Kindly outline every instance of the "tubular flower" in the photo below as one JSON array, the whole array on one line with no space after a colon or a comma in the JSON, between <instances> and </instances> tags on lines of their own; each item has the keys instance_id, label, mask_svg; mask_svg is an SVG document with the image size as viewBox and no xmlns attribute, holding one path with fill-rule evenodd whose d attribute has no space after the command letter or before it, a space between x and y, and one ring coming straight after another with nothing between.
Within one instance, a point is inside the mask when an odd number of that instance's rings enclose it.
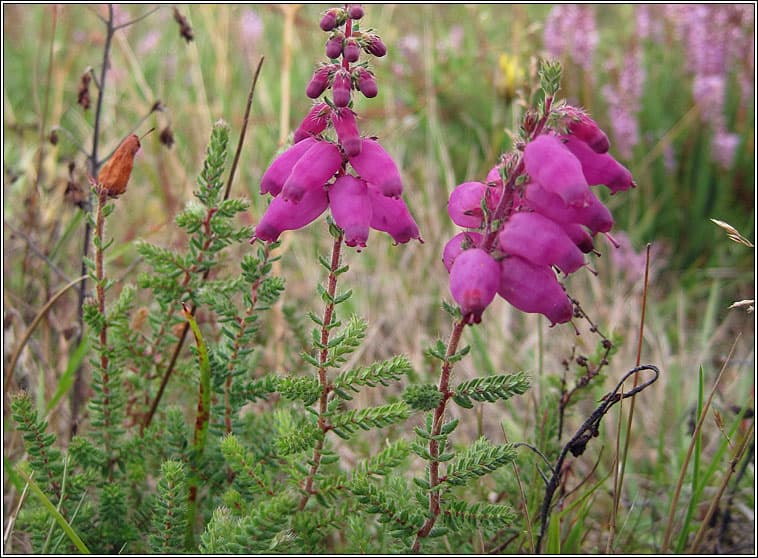
<instances>
[{"instance_id":1,"label":"tubular flower","mask_svg":"<svg viewBox=\"0 0 758 558\"><path fill-rule=\"evenodd\" d=\"M583 173L589 185L604 185L614 194L618 192L627 190L635 186L631 172L607 153L598 153L592 150L588 144L570 137L565 140L564 145L576 158L580 162Z\"/></svg>"},{"instance_id":2,"label":"tubular flower","mask_svg":"<svg viewBox=\"0 0 758 558\"><path fill-rule=\"evenodd\" d=\"M388 197L373 184L368 183L368 191L371 202L372 212L370 227L376 230L386 232L391 236L396 243L404 244L413 238L421 241L419 228L402 199Z\"/></svg>"},{"instance_id":3,"label":"tubular flower","mask_svg":"<svg viewBox=\"0 0 758 558\"><path fill-rule=\"evenodd\" d=\"M292 172L293 167L306 152L318 142L312 138L307 138L292 146L277 157L268 168L263 175L260 188L261 194L269 193L276 197L279 194L285 182Z\"/></svg>"},{"instance_id":4,"label":"tubular flower","mask_svg":"<svg viewBox=\"0 0 758 558\"><path fill-rule=\"evenodd\" d=\"M252 240L258 239L269 242L275 242L284 230L295 230L305 227L321 215L329 205L326 190L322 187L307 190L299 202L287 201L281 196L275 197L268 207L261 220L255 228Z\"/></svg>"},{"instance_id":5,"label":"tubular flower","mask_svg":"<svg viewBox=\"0 0 758 558\"><path fill-rule=\"evenodd\" d=\"M498 294L519 310L529 313L540 313L546 316L553 324L568 322L572 316L573 310L571 303L550 267L535 264L517 256L512 256L502 260L500 264L500 282L498 290Z\"/></svg>"},{"instance_id":6,"label":"tubular flower","mask_svg":"<svg viewBox=\"0 0 758 558\"><path fill-rule=\"evenodd\" d=\"M500 285L500 268L497 262L484 250L477 248L473 248L464 251L456 257L450 271L450 290L453 297L458 304L463 315L463 320L467 323L479 323L483 312L494 298Z\"/></svg>"},{"instance_id":7,"label":"tubular flower","mask_svg":"<svg viewBox=\"0 0 758 558\"><path fill-rule=\"evenodd\" d=\"M385 196L397 198L402 194L402 182L399 171L391 157L376 140L366 138L362 140L362 145L359 155L349 156L349 163L361 177L378 188Z\"/></svg>"},{"instance_id":8,"label":"tubular flower","mask_svg":"<svg viewBox=\"0 0 758 558\"><path fill-rule=\"evenodd\" d=\"M335 144L325 141L319 141L312 147L297 161L282 188L281 194L285 200L290 200L296 203L302 199L306 191L323 187L332 177L342 165L342 156Z\"/></svg>"},{"instance_id":9,"label":"tubular flower","mask_svg":"<svg viewBox=\"0 0 758 558\"><path fill-rule=\"evenodd\" d=\"M476 247L481 243L482 237L481 233L471 232L463 232L456 235L447 242L443 250L443 263L449 273L455 260L463 251L471 247Z\"/></svg>"},{"instance_id":10,"label":"tubular flower","mask_svg":"<svg viewBox=\"0 0 758 558\"><path fill-rule=\"evenodd\" d=\"M560 196L566 204L575 207L582 207L586 204L590 191L580 163L576 158L562 143L558 138L552 135L542 135L527 144L524 153L524 164L528 174L545 189Z\"/></svg>"},{"instance_id":11,"label":"tubular flower","mask_svg":"<svg viewBox=\"0 0 758 558\"><path fill-rule=\"evenodd\" d=\"M356 246L365 247L368 237L372 214L372 207L366 182L349 175L344 175L336 179L334 183L329 189L329 203L334 221L345 233L345 243L349 246Z\"/></svg>"},{"instance_id":12,"label":"tubular flower","mask_svg":"<svg viewBox=\"0 0 758 558\"><path fill-rule=\"evenodd\" d=\"M482 208L482 200L484 199L489 210L494 210L500 198L500 192L496 189L479 182L465 182L456 187L451 194L448 203L448 213L452 221L460 226L470 228L478 228L482 226L484 216Z\"/></svg>"},{"instance_id":13,"label":"tubular flower","mask_svg":"<svg viewBox=\"0 0 758 558\"><path fill-rule=\"evenodd\" d=\"M332 115L332 122L339 141L346 156L350 158L359 155L362 147L362 142L353 111L348 108L343 108L334 111Z\"/></svg>"},{"instance_id":14,"label":"tubular flower","mask_svg":"<svg viewBox=\"0 0 758 558\"><path fill-rule=\"evenodd\" d=\"M330 109L326 103L315 103L294 133L293 143L297 143L306 138L319 135L326 129L329 119Z\"/></svg>"}]
</instances>

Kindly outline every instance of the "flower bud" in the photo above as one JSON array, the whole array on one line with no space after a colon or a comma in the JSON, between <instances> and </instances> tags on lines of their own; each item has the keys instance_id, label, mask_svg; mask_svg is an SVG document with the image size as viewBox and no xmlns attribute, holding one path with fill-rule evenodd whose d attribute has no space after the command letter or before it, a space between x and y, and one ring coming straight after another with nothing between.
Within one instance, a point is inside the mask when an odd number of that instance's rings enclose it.
<instances>
[{"instance_id":1,"label":"flower bud","mask_svg":"<svg viewBox=\"0 0 758 558\"><path fill-rule=\"evenodd\" d=\"M498 164L489 171L486 177L486 184L492 186L502 189L503 187L503 181L500 172L501 166L502 165Z\"/></svg>"},{"instance_id":2,"label":"flower bud","mask_svg":"<svg viewBox=\"0 0 758 558\"><path fill-rule=\"evenodd\" d=\"M345 59L349 62L357 62L360 57L360 48L356 40L352 38L347 39L343 48L343 54Z\"/></svg>"},{"instance_id":3,"label":"flower bud","mask_svg":"<svg viewBox=\"0 0 758 558\"><path fill-rule=\"evenodd\" d=\"M614 194L618 192L627 190L636 186L631 173L628 169L619 163L609 153L598 153L592 150L588 144L575 138L568 137L565 142L566 147L579 161L588 184L593 185L605 185Z\"/></svg>"},{"instance_id":4,"label":"flower bud","mask_svg":"<svg viewBox=\"0 0 758 558\"><path fill-rule=\"evenodd\" d=\"M328 206L328 197L324 188L315 188L305 192L299 203L285 200L282 196L274 197L260 221L256 227L251 241L258 239L269 242L275 242L283 230L296 230L309 224L325 211Z\"/></svg>"},{"instance_id":5,"label":"flower bud","mask_svg":"<svg viewBox=\"0 0 758 558\"><path fill-rule=\"evenodd\" d=\"M360 4L353 4L348 7L348 15L351 19L356 20L361 19L364 15L364 10Z\"/></svg>"},{"instance_id":6,"label":"flower bud","mask_svg":"<svg viewBox=\"0 0 758 558\"><path fill-rule=\"evenodd\" d=\"M350 164L361 178L374 185L386 196L398 198L402 192L402 182L399 171L391 157L378 142L372 139L363 139L360 153L355 156L349 157Z\"/></svg>"},{"instance_id":7,"label":"flower bud","mask_svg":"<svg viewBox=\"0 0 758 558\"><path fill-rule=\"evenodd\" d=\"M593 234L599 232L609 232L614 222L611 213L603 203L590 191L587 206L579 208L566 205L558 195L544 189L540 184L530 183L525 188L525 196L528 206L544 216L560 224L575 223L587 226Z\"/></svg>"},{"instance_id":8,"label":"flower bud","mask_svg":"<svg viewBox=\"0 0 758 558\"><path fill-rule=\"evenodd\" d=\"M500 267L496 261L482 249L474 248L464 251L456 257L450 271L450 292L460 308L465 322L471 324L481 322L482 313L492 301L500 285Z\"/></svg>"},{"instance_id":9,"label":"flower bud","mask_svg":"<svg viewBox=\"0 0 758 558\"><path fill-rule=\"evenodd\" d=\"M377 57L382 57L386 55L387 50L385 45L379 36L373 34L367 35L367 40L364 46L365 51Z\"/></svg>"},{"instance_id":10,"label":"flower bud","mask_svg":"<svg viewBox=\"0 0 758 558\"><path fill-rule=\"evenodd\" d=\"M498 294L519 310L529 313L540 313L546 316L552 324L568 322L573 314L573 307L551 268L534 264L517 256L510 256L500 261L500 282L498 290Z\"/></svg>"},{"instance_id":11,"label":"flower bud","mask_svg":"<svg viewBox=\"0 0 758 558\"><path fill-rule=\"evenodd\" d=\"M495 209L500 198L501 192L480 182L466 182L457 186L450 195L448 203L448 212L452 221L460 226L470 228L478 228L482 226L484 215L482 209L482 200L486 198L486 205L491 210Z\"/></svg>"},{"instance_id":12,"label":"flower bud","mask_svg":"<svg viewBox=\"0 0 758 558\"><path fill-rule=\"evenodd\" d=\"M339 8L333 8L326 11L320 21L320 26L322 30L327 32L332 30L342 24L346 18L346 15L343 9Z\"/></svg>"},{"instance_id":13,"label":"flower bud","mask_svg":"<svg viewBox=\"0 0 758 558\"><path fill-rule=\"evenodd\" d=\"M581 165L574 155L566 148L558 138L552 135L540 135L526 146L524 154L524 162L527 173L545 189L560 196L567 205L578 207L586 205L588 197L591 193L583 173Z\"/></svg>"},{"instance_id":14,"label":"flower bud","mask_svg":"<svg viewBox=\"0 0 758 558\"><path fill-rule=\"evenodd\" d=\"M328 117L330 110L326 103L315 103L294 133L293 142L297 143L306 138L317 135L324 131L328 123Z\"/></svg>"},{"instance_id":15,"label":"flower bud","mask_svg":"<svg viewBox=\"0 0 758 558\"><path fill-rule=\"evenodd\" d=\"M337 59L342 54L344 37L343 33L337 32L328 39L326 43L326 56L331 59Z\"/></svg>"},{"instance_id":16,"label":"flower bud","mask_svg":"<svg viewBox=\"0 0 758 558\"><path fill-rule=\"evenodd\" d=\"M505 224L498 236L499 245L501 250L508 254L521 257L538 265L554 265L567 274L572 273L584 265L584 259L582 253L559 224L537 213L529 212L519 212L512 215Z\"/></svg>"},{"instance_id":17,"label":"flower bud","mask_svg":"<svg viewBox=\"0 0 758 558\"><path fill-rule=\"evenodd\" d=\"M262 194L270 193L274 196L278 196L281 191L284 184L291 173L296 162L312 147L316 145L317 141L312 138L307 138L295 144L279 155L269 166L262 176L260 190Z\"/></svg>"},{"instance_id":18,"label":"flower bud","mask_svg":"<svg viewBox=\"0 0 758 558\"><path fill-rule=\"evenodd\" d=\"M372 210L370 227L376 230L388 233L396 243L405 243L412 239L417 239L422 242L418 226L401 198L394 198L388 197L372 183L367 183Z\"/></svg>"},{"instance_id":19,"label":"flower bud","mask_svg":"<svg viewBox=\"0 0 758 558\"><path fill-rule=\"evenodd\" d=\"M332 116L332 120L340 145L348 158L356 156L361 152L362 142L353 111L348 108L342 108L333 112Z\"/></svg>"},{"instance_id":20,"label":"flower bud","mask_svg":"<svg viewBox=\"0 0 758 558\"><path fill-rule=\"evenodd\" d=\"M345 233L345 243L349 246L358 246L365 247L368 236L372 213L371 203L366 182L349 175L344 175L337 178L328 190L329 203L332 216L335 222Z\"/></svg>"},{"instance_id":21,"label":"flower bud","mask_svg":"<svg viewBox=\"0 0 758 558\"><path fill-rule=\"evenodd\" d=\"M456 235L447 242L443 250L443 263L449 273L457 256L469 248L478 246L482 240L482 235L475 232L463 232Z\"/></svg>"},{"instance_id":22,"label":"flower bud","mask_svg":"<svg viewBox=\"0 0 758 558\"><path fill-rule=\"evenodd\" d=\"M378 90L376 81L372 73L363 68L359 68L356 70L357 78L357 84L358 88L365 97L370 98L376 97Z\"/></svg>"},{"instance_id":23,"label":"flower bud","mask_svg":"<svg viewBox=\"0 0 758 558\"><path fill-rule=\"evenodd\" d=\"M584 143L597 153L606 153L610 147L610 143L606 134L602 131L594 120L581 110L576 109L567 105L565 112L569 116L568 129L572 136Z\"/></svg>"},{"instance_id":24,"label":"flower bud","mask_svg":"<svg viewBox=\"0 0 758 558\"><path fill-rule=\"evenodd\" d=\"M331 71L333 70L333 66L329 65L325 65L320 67L316 70L307 86L306 94L309 98L316 99L325 91L328 86Z\"/></svg>"},{"instance_id":25,"label":"flower bud","mask_svg":"<svg viewBox=\"0 0 758 558\"><path fill-rule=\"evenodd\" d=\"M348 72L343 69L340 69L335 73L332 85L333 102L338 107L345 107L349 104L351 95L352 81Z\"/></svg>"},{"instance_id":26,"label":"flower bud","mask_svg":"<svg viewBox=\"0 0 758 558\"><path fill-rule=\"evenodd\" d=\"M291 200L296 203L300 201L306 192L310 190L323 188L326 184L342 165L342 156L338 148L332 143L325 141L319 141L304 154L293 167L290 175L285 182L282 188L281 195L285 200Z\"/></svg>"}]
</instances>

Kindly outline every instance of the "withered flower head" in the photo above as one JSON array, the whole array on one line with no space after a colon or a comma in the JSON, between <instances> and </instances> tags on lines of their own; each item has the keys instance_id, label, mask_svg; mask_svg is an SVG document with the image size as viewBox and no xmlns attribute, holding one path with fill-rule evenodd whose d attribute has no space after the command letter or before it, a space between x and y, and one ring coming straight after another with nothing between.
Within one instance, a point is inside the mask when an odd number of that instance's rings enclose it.
<instances>
[{"instance_id":1,"label":"withered flower head","mask_svg":"<svg viewBox=\"0 0 758 558\"><path fill-rule=\"evenodd\" d=\"M89 70L82 74L79 86L77 103L85 110L89 109L91 105L91 101L89 91L89 86L91 79L90 75Z\"/></svg>"},{"instance_id":2,"label":"withered flower head","mask_svg":"<svg viewBox=\"0 0 758 558\"><path fill-rule=\"evenodd\" d=\"M174 18L176 22L180 25L180 35L188 42L192 41L194 38L192 27L190 25L185 16L180 13L177 8L174 8Z\"/></svg>"},{"instance_id":3,"label":"withered flower head","mask_svg":"<svg viewBox=\"0 0 758 558\"><path fill-rule=\"evenodd\" d=\"M167 147L167 148L171 148L174 143L174 136L170 126L166 126L160 133L159 139L160 143Z\"/></svg>"}]
</instances>

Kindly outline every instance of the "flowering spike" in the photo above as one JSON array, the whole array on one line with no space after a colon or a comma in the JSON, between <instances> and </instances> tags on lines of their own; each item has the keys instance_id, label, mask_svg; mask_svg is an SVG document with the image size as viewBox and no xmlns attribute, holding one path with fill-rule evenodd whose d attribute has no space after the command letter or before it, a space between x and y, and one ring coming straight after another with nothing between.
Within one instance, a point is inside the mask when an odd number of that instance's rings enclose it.
<instances>
[{"instance_id":1,"label":"flowering spike","mask_svg":"<svg viewBox=\"0 0 758 558\"><path fill-rule=\"evenodd\" d=\"M342 164L342 155L334 144L322 140L309 149L298 161L292 169L291 173L283 185L281 193L285 200L299 202L307 191L322 188L338 170Z\"/></svg>"},{"instance_id":2,"label":"flowering spike","mask_svg":"<svg viewBox=\"0 0 758 558\"><path fill-rule=\"evenodd\" d=\"M402 182L399 171L391 157L378 142L372 139L363 139L360 154L348 158L350 163L357 173L368 182L375 185L385 196L398 198L402 192Z\"/></svg>"},{"instance_id":3,"label":"flowering spike","mask_svg":"<svg viewBox=\"0 0 758 558\"><path fill-rule=\"evenodd\" d=\"M618 192L627 190L635 186L631 173L628 169L619 163L609 153L598 153L592 150L589 145L570 137L565 140L565 146L579 161L588 184L593 185L605 185L614 194Z\"/></svg>"},{"instance_id":4,"label":"flowering spike","mask_svg":"<svg viewBox=\"0 0 758 558\"><path fill-rule=\"evenodd\" d=\"M294 230L304 227L312 222L324 212L328 205L327 192L322 188L314 188L305 192L299 203L285 200L281 195L272 200L261 220L256 227L251 242L257 239L268 242L275 242L284 230Z\"/></svg>"},{"instance_id":5,"label":"flowering spike","mask_svg":"<svg viewBox=\"0 0 758 558\"><path fill-rule=\"evenodd\" d=\"M275 196L279 195L284 184L290 175L295 164L307 151L317 143L313 138L307 138L295 144L279 155L271 164L265 172L261 180L261 184L260 188L261 194L269 193Z\"/></svg>"},{"instance_id":6,"label":"flowering spike","mask_svg":"<svg viewBox=\"0 0 758 558\"><path fill-rule=\"evenodd\" d=\"M412 239L417 239L422 242L418 226L408 210L403 200L385 196L382 191L372 184L368 182L368 191L371 202L372 212L370 227L376 230L387 232L398 243L405 243Z\"/></svg>"},{"instance_id":7,"label":"flowering spike","mask_svg":"<svg viewBox=\"0 0 758 558\"><path fill-rule=\"evenodd\" d=\"M456 235L447 242L443 250L443 263L449 273L455 260L463 251L471 247L476 247L481 243L482 237L481 233L471 232L463 232Z\"/></svg>"},{"instance_id":8,"label":"flowering spike","mask_svg":"<svg viewBox=\"0 0 758 558\"><path fill-rule=\"evenodd\" d=\"M326 103L315 103L294 133L293 142L297 143L306 138L312 136L316 136L325 130L328 123L329 108Z\"/></svg>"},{"instance_id":9,"label":"flowering spike","mask_svg":"<svg viewBox=\"0 0 758 558\"><path fill-rule=\"evenodd\" d=\"M500 268L497 262L484 250L477 248L473 248L464 251L456 257L450 271L450 290L453 297L461 309L464 321L469 324L479 323L483 312L492 301L500 285Z\"/></svg>"},{"instance_id":10,"label":"flowering spike","mask_svg":"<svg viewBox=\"0 0 758 558\"><path fill-rule=\"evenodd\" d=\"M346 156L351 157L357 156L361 151L362 143L356 121L354 112L348 108L336 109L332 114L332 121L340 144Z\"/></svg>"},{"instance_id":11,"label":"flowering spike","mask_svg":"<svg viewBox=\"0 0 758 558\"><path fill-rule=\"evenodd\" d=\"M371 203L366 182L349 175L344 175L337 178L328 191L329 201L332 215L336 224L345 231L345 243L349 246L358 246L365 247L368 236L372 213Z\"/></svg>"},{"instance_id":12,"label":"flowering spike","mask_svg":"<svg viewBox=\"0 0 758 558\"><path fill-rule=\"evenodd\" d=\"M550 267L537 265L517 256L512 256L501 260L500 265L500 283L497 293L520 311L531 313L540 313L546 316L553 324L567 322L572 318L573 308L571 303Z\"/></svg>"},{"instance_id":13,"label":"flowering spike","mask_svg":"<svg viewBox=\"0 0 758 558\"><path fill-rule=\"evenodd\" d=\"M590 191L580 163L576 158L562 143L557 137L550 135L541 135L526 145L524 156L524 163L527 173L547 190L559 195L569 206L581 207L586 205Z\"/></svg>"},{"instance_id":14,"label":"flowering spike","mask_svg":"<svg viewBox=\"0 0 758 558\"><path fill-rule=\"evenodd\" d=\"M572 273L585 264L582 253L560 225L549 219L537 213L527 212L519 212L512 215L503 227L498 237L500 249L507 254L521 257L539 265L555 265L567 274Z\"/></svg>"}]
</instances>

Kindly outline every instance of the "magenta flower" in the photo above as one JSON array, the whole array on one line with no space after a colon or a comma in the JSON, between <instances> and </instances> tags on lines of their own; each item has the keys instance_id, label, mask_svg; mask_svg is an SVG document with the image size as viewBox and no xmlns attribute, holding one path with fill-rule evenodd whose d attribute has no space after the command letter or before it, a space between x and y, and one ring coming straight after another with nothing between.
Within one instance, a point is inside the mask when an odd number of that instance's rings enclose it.
<instances>
[{"instance_id":1,"label":"magenta flower","mask_svg":"<svg viewBox=\"0 0 758 558\"><path fill-rule=\"evenodd\" d=\"M555 274L549 266L541 266L530 262L517 256L512 256L502 260L500 264L500 283L497 293L520 311L531 313L540 313L544 315L550 320L551 324L564 323L570 320L573 314L573 308L571 302L558 281Z\"/></svg>"},{"instance_id":2,"label":"magenta flower","mask_svg":"<svg viewBox=\"0 0 758 558\"><path fill-rule=\"evenodd\" d=\"M457 256L469 248L478 246L482 239L482 234L474 232L463 232L456 235L447 242L443 250L443 263L449 273Z\"/></svg>"},{"instance_id":3,"label":"magenta flower","mask_svg":"<svg viewBox=\"0 0 758 558\"><path fill-rule=\"evenodd\" d=\"M418 226L401 198L386 197L383 192L372 184L368 182L368 191L371 202L372 212L370 227L376 230L388 233L396 243L403 244L412 239L417 239L422 242Z\"/></svg>"},{"instance_id":4,"label":"magenta flower","mask_svg":"<svg viewBox=\"0 0 758 558\"><path fill-rule=\"evenodd\" d=\"M537 213L529 212L519 212L512 215L505 224L498 236L499 246L503 252L526 259L537 265L555 265L566 274L573 273L585 264L582 252L566 233L562 227L550 219Z\"/></svg>"},{"instance_id":5,"label":"magenta flower","mask_svg":"<svg viewBox=\"0 0 758 558\"><path fill-rule=\"evenodd\" d=\"M402 192L402 182L398 168L391 157L375 139L363 139L360 154L353 156L349 156L349 161L354 170L365 180L374 185L386 196L398 198Z\"/></svg>"},{"instance_id":6,"label":"magenta flower","mask_svg":"<svg viewBox=\"0 0 758 558\"><path fill-rule=\"evenodd\" d=\"M328 191L330 209L335 222L345 232L345 243L349 246L356 246L365 247L368 237L372 214L372 207L366 182L349 175L344 175L337 178Z\"/></svg>"},{"instance_id":7,"label":"magenta flower","mask_svg":"<svg viewBox=\"0 0 758 558\"><path fill-rule=\"evenodd\" d=\"M348 15L351 19L356 20L361 19L364 15L364 10L360 4L353 4L348 7Z\"/></svg>"},{"instance_id":8,"label":"magenta flower","mask_svg":"<svg viewBox=\"0 0 758 558\"><path fill-rule=\"evenodd\" d=\"M594 251L594 242L591 235L581 225L574 223L564 223L560 225L575 245L584 253L588 253Z\"/></svg>"},{"instance_id":9,"label":"magenta flower","mask_svg":"<svg viewBox=\"0 0 758 558\"><path fill-rule=\"evenodd\" d=\"M382 57L386 55L387 50L385 45L379 36L372 34L368 35L368 39L364 47L367 52L373 55L378 57Z\"/></svg>"},{"instance_id":10,"label":"magenta flower","mask_svg":"<svg viewBox=\"0 0 758 558\"><path fill-rule=\"evenodd\" d=\"M333 8L326 11L320 22L320 26L323 31L330 31L341 24L345 17L344 9L338 8Z\"/></svg>"},{"instance_id":11,"label":"magenta flower","mask_svg":"<svg viewBox=\"0 0 758 558\"><path fill-rule=\"evenodd\" d=\"M343 48L344 36L341 32L337 32L328 39L326 43L326 48L325 52L327 57L331 59L337 59L342 54Z\"/></svg>"},{"instance_id":12,"label":"magenta flower","mask_svg":"<svg viewBox=\"0 0 758 558\"><path fill-rule=\"evenodd\" d=\"M334 111L332 115L332 123L334 127L341 146L347 157L354 157L361 153L362 143L356 121L354 112L348 108L343 108Z\"/></svg>"},{"instance_id":13,"label":"magenta flower","mask_svg":"<svg viewBox=\"0 0 758 558\"><path fill-rule=\"evenodd\" d=\"M347 107L350 101L351 95L352 81L349 73L345 69L340 69L335 74L333 79L332 88L333 102L338 107Z\"/></svg>"},{"instance_id":14,"label":"magenta flower","mask_svg":"<svg viewBox=\"0 0 758 558\"><path fill-rule=\"evenodd\" d=\"M356 70L357 76L357 87L365 97L370 98L376 97L378 90L375 78L372 73L363 68L359 68Z\"/></svg>"},{"instance_id":15,"label":"magenta flower","mask_svg":"<svg viewBox=\"0 0 758 558\"><path fill-rule=\"evenodd\" d=\"M306 138L312 136L316 136L322 133L326 128L328 124L330 109L326 103L315 103L294 133L293 142L297 143Z\"/></svg>"},{"instance_id":16,"label":"magenta flower","mask_svg":"<svg viewBox=\"0 0 758 558\"><path fill-rule=\"evenodd\" d=\"M492 301L500 285L500 266L487 252L478 248L473 248L464 251L456 257L450 271L450 291L461 310L464 322L471 324L481 322L482 313Z\"/></svg>"},{"instance_id":17,"label":"magenta flower","mask_svg":"<svg viewBox=\"0 0 758 558\"><path fill-rule=\"evenodd\" d=\"M285 182L292 172L293 167L306 152L318 142L314 139L309 137L292 146L277 157L271 164L265 172L261 180L260 194L270 193L274 196L278 196Z\"/></svg>"},{"instance_id":18,"label":"magenta flower","mask_svg":"<svg viewBox=\"0 0 758 558\"><path fill-rule=\"evenodd\" d=\"M335 67L334 65L325 65L318 68L314 73L308 85L307 84L306 94L309 98L316 99L325 91L329 84L330 77Z\"/></svg>"},{"instance_id":19,"label":"magenta flower","mask_svg":"<svg viewBox=\"0 0 758 558\"><path fill-rule=\"evenodd\" d=\"M470 228L480 228L483 224L482 200L486 199L487 206L491 211L496 207L500 197L500 193L497 189L478 182L466 182L457 186L451 194L448 203L448 213L452 221L460 226Z\"/></svg>"},{"instance_id":20,"label":"magenta flower","mask_svg":"<svg viewBox=\"0 0 758 558\"><path fill-rule=\"evenodd\" d=\"M574 109L573 107L567 106L566 114L569 116L568 127L570 134L577 139L587 144L595 153L606 153L610 147L610 143L608 137L599 127L595 121L582 111Z\"/></svg>"},{"instance_id":21,"label":"magenta flower","mask_svg":"<svg viewBox=\"0 0 758 558\"><path fill-rule=\"evenodd\" d=\"M586 206L590 191L579 161L562 143L555 135L541 135L526 145L524 153L524 163L527 173L546 190L560 196L567 205L574 207L581 207Z\"/></svg>"},{"instance_id":22,"label":"magenta flower","mask_svg":"<svg viewBox=\"0 0 758 558\"><path fill-rule=\"evenodd\" d=\"M349 62L357 62L360 57L360 48L357 42L354 38L349 38L345 43L343 50L343 55L345 59Z\"/></svg>"},{"instance_id":23,"label":"magenta flower","mask_svg":"<svg viewBox=\"0 0 758 558\"><path fill-rule=\"evenodd\" d=\"M340 168L343 162L342 155L335 145L326 141L320 141L308 150L295 164L290 175L285 182L281 191L281 196L286 200L290 200L296 203L302 199L305 193L310 190L322 188Z\"/></svg>"},{"instance_id":24,"label":"magenta flower","mask_svg":"<svg viewBox=\"0 0 758 558\"><path fill-rule=\"evenodd\" d=\"M613 225L613 218L610 212L591 191L587 199L587 206L579 208L568 206L558 195L546 190L540 184L532 183L525 188L525 196L528 206L545 217L562 224L575 223L587 226L592 233L609 232Z\"/></svg>"},{"instance_id":25,"label":"magenta flower","mask_svg":"<svg viewBox=\"0 0 758 558\"><path fill-rule=\"evenodd\" d=\"M296 230L306 226L316 219L325 211L329 204L326 191L322 186L305 191L299 203L285 200L282 196L275 197L272 201L255 229L251 242L257 239L268 242L273 242L277 241L281 233L286 230Z\"/></svg>"},{"instance_id":26,"label":"magenta flower","mask_svg":"<svg viewBox=\"0 0 758 558\"><path fill-rule=\"evenodd\" d=\"M614 194L618 192L627 190L636 186L629 170L618 162L609 153L598 153L592 150L588 144L575 138L567 137L564 143L566 147L576 158L580 163L585 179L589 185L604 185Z\"/></svg>"}]
</instances>

